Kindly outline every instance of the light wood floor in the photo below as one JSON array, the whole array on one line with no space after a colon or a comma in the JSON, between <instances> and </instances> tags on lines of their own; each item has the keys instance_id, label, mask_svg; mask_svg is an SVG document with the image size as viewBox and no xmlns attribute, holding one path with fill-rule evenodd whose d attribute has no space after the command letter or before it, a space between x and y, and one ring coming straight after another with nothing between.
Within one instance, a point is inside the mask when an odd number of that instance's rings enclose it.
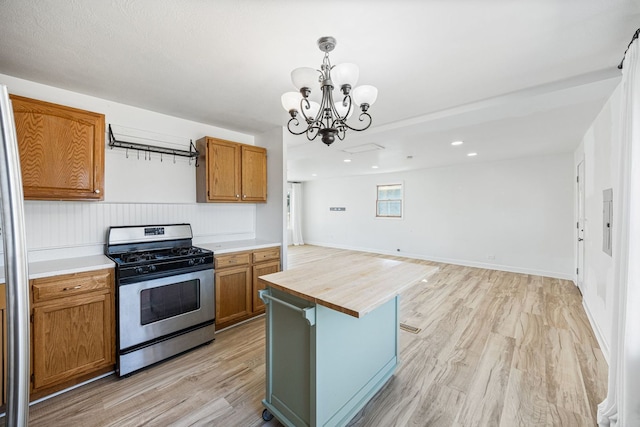
<instances>
[{"instance_id":1,"label":"light wood floor","mask_svg":"<svg viewBox=\"0 0 640 427\"><path fill-rule=\"evenodd\" d=\"M420 283L402 296L401 321L421 329L420 333L401 332L401 363L395 375L351 422L352 426L595 426L596 405L606 396L607 366L585 315L578 290L571 282L535 276L440 264L440 271L426 284ZM30 410L30 426L158 426L177 425L238 426L281 425L275 421L263 423L261 400L264 396L264 318L219 332L214 343L123 379L108 377L34 405ZM289 248L289 268L324 259L330 269L331 257L343 255L343 250L304 246Z\"/></svg>"}]
</instances>

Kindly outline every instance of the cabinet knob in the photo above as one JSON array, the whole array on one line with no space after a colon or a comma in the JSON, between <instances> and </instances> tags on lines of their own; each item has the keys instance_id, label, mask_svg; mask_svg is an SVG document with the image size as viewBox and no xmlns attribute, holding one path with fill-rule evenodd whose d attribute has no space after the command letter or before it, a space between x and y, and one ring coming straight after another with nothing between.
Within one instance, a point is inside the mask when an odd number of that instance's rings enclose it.
<instances>
[{"instance_id":1,"label":"cabinet knob","mask_svg":"<svg viewBox=\"0 0 640 427\"><path fill-rule=\"evenodd\" d=\"M247 198L246 197L246 193L244 196L243 194L243 199Z\"/></svg>"},{"instance_id":2,"label":"cabinet knob","mask_svg":"<svg viewBox=\"0 0 640 427\"><path fill-rule=\"evenodd\" d=\"M239 198L239 194L236 194L236 198Z\"/></svg>"},{"instance_id":3,"label":"cabinet knob","mask_svg":"<svg viewBox=\"0 0 640 427\"><path fill-rule=\"evenodd\" d=\"M100 194L100 190L98 189L97 189L93 191L97 194Z\"/></svg>"}]
</instances>

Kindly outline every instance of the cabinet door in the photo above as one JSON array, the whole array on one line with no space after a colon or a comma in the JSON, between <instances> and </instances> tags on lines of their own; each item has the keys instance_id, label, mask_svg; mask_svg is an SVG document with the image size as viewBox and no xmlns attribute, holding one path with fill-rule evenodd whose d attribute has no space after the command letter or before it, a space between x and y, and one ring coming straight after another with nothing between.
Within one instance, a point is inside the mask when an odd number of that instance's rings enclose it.
<instances>
[{"instance_id":1,"label":"cabinet door","mask_svg":"<svg viewBox=\"0 0 640 427\"><path fill-rule=\"evenodd\" d=\"M242 201L251 202L266 202L267 198L267 176L266 149L261 147L242 145Z\"/></svg>"},{"instance_id":2,"label":"cabinet door","mask_svg":"<svg viewBox=\"0 0 640 427\"><path fill-rule=\"evenodd\" d=\"M95 293L59 299L33 308L33 391L62 383L73 378L114 364L114 323L112 318L113 308L113 296L109 293Z\"/></svg>"},{"instance_id":3,"label":"cabinet door","mask_svg":"<svg viewBox=\"0 0 640 427\"><path fill-rule=\"evenodd\" d=\"M280 264L279 260L277 261L272 261L259 264L253 266L253 312L262 311L266 308L265 307L263 301L259 298L258 293L259 290L264 289L264 286L261 286L258 280L259 276L275 273L280 271Z\"/></svg>"},{"instance_id":4,"label":"cabinet door","mask_svg":"<svg viewBox=\"0 0 640 427\"><path fill-rule=\"evenodd\" d=\"M223 269L216 271L215 276L216 302L216 326L222 328L228 326L235 320L250 316L252 303L251 294L251 269L248 265L243 267Z\"/></svg>"},{"instance_id":5,"label":"cabinet door","mask_svg":"<svg viewBox=\"0 0 640 427\"><path fill-rule=\"evenodd\" d=\"M241 153L240 146L236 143L228 141L207 138L207 172L207 201L240 201L240 163Z\"/></svg>"},{"instance_id":6,"label":"cabinet door","mask_svg":"<svg viewBox=\"0 0 640 427\"><path fill-rule=\"evenodd\" d=\"M25 199L50 200L103 199L104 151L104 115L55 104L12 95L11 98L13 106Z\"/></svg>"}]
</instances>

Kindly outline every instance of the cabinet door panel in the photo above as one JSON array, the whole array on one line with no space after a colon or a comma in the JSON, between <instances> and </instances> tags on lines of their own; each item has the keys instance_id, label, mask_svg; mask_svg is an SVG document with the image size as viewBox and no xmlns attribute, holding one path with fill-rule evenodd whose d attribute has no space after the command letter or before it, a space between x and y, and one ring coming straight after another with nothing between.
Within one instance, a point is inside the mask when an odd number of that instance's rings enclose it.
<instances>
[{"instance_id":1,"label":"cabinet door panel","mask_svg":"<svg viewBox=\"0 0 640 427\"><path fill-rule=\"evenodd\" d=\"M112 296L108 293L100 293L62 299L33 309L33 357L34 391L40 388L55 385L76 376L110 365L114 363L112 308Z\"/></svg>"},{"instance_id":2,"label":"cabinet door panel","mask_svg":"<svg viewBox=\"0 0 640 427\"><path fill-rule=\"evenodd\" d=\"M250 315L251 309L251 282L250 278L251 270L249 266L244 267L224 269L216 272L215 277L216 299L216 325L220 325L230 321Z\"/></svg>"},{"instance_id":3,"label":"cabinet door panel","mask_svg":"<svg viewBox=\"0 0 640 427\"><path fill-rule=\"evenodd\" d=\"M209 169L208 178L208 199L222 201L237 201L240 193L240 150L238 145L234 143L220 140L209 140L207 144L207 160Z\"/></svg>"},{"instance_id":4,"label":"cabinet door panel","mask_svg":"<svg viewBox=\"0 0 640 427\"><path fill-rule=\"evenodd\" d=\"M64 106L11 95L13 106L25 199L45 199L63 200L86 199L103 199L104 147L104 115Z\"/></svg>"},{"instance_id":5,"label":"cabinet door panel","mask_svg":"<svg viewBox=\"0 0 640 427\"><path fill-rule=\"evenodd\" d=\"M266 149L261 147L249 146L242 145L242 201L253 202L265 202L267 199L267 178Z\"/></svg>"},{"instance_id":6,"label":"cabinet door panel","mask_svg":"<svg viewBox=\"0 0 640 427\"><path fill-rule=\"evenodd\" d=\"M275 273L280 271L280 264L279 260L275 261L267 262L253 266L253 311L255 312L264 310L264 304L262 300L258 297L258 291L265 288L263 287L258 280L259 276Z\"/></svg>"}]
</instances>

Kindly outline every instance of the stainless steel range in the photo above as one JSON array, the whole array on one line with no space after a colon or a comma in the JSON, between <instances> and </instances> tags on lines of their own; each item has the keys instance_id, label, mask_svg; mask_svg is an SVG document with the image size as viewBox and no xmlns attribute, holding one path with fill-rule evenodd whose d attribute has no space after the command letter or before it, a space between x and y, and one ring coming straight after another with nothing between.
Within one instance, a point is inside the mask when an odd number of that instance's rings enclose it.
<instances>
[{"instance_id":1,"label":"stainless steel range","mask_svg":"<svg viewBox=\"0 0 640 427\"><path fill-rule=\"evenodd\" d=\"M192 230L189 224L110 227L104 253L116 262L117 352L117 371L119 376L127 375L137 370L214 340L215 301L213 251L192 246Z\"/></svg>"}]
</instances>

